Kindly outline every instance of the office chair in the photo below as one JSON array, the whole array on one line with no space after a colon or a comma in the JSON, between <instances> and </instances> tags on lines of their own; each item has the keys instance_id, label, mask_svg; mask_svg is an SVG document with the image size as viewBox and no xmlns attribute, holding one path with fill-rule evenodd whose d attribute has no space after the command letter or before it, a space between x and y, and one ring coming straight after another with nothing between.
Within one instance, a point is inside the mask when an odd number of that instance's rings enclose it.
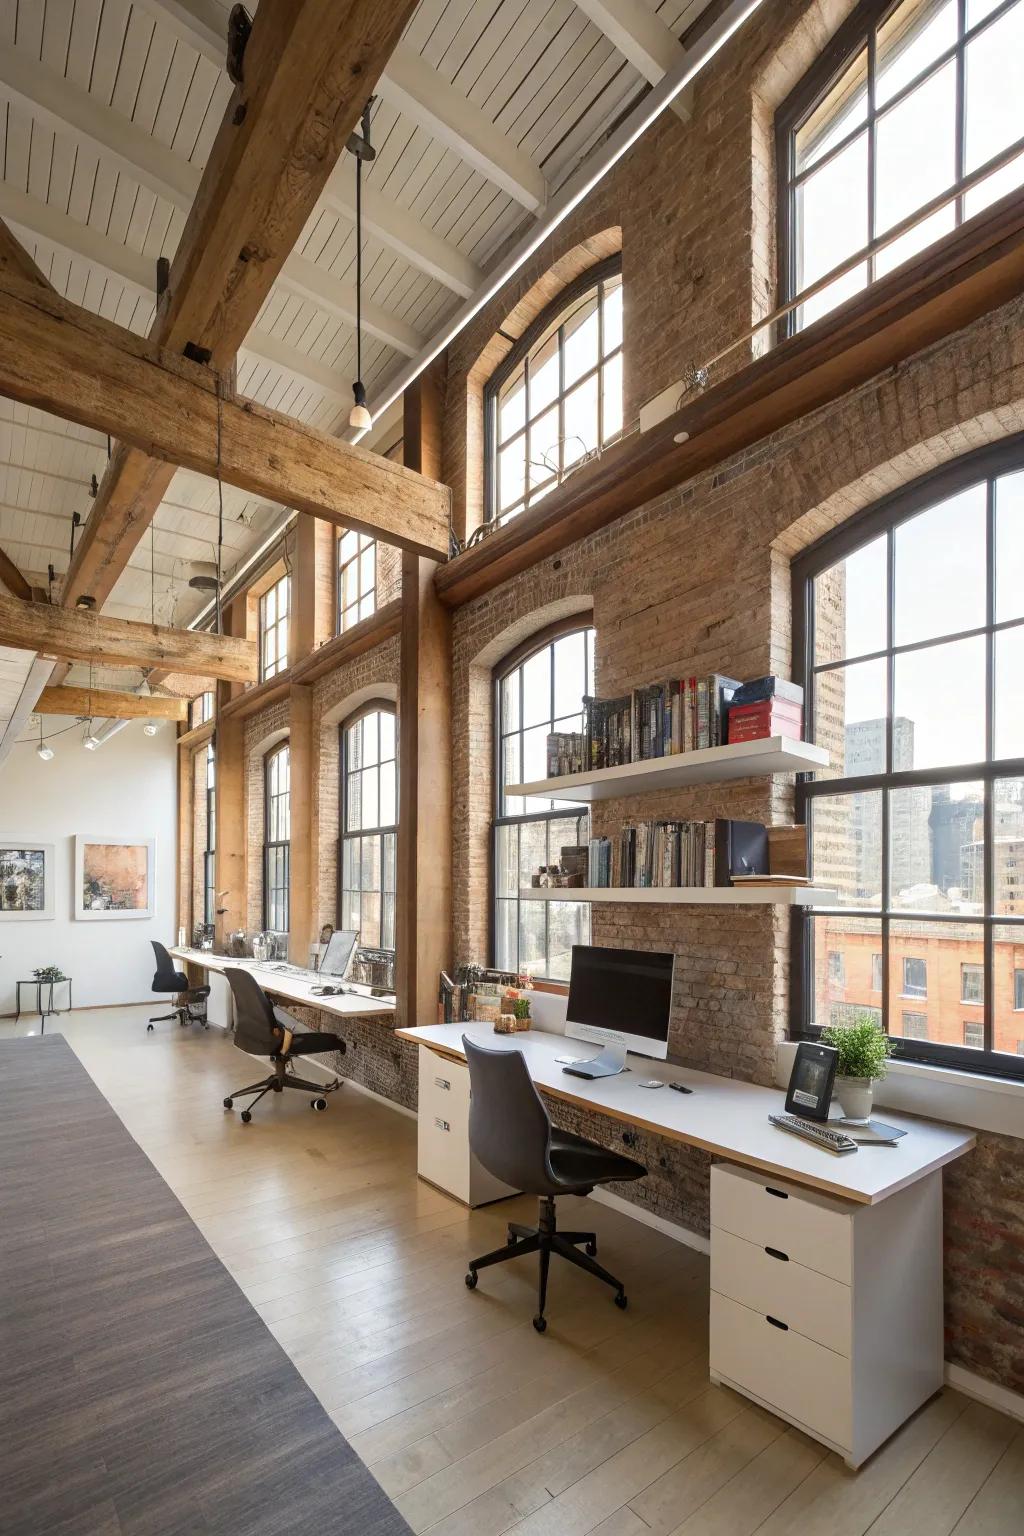
<instances>
[{"instance_id":1,"label":"office chair","mask_svg":"<svg viewBox=\"0 0 1024 1536\"><path fill-rule=\"evenodd\" d=\"M232 1110L235 1097L255 1095L247 1108L240 1112L243 1123L251 1122L253 1108L267 1092L281 1093L286 1087L313 1092L311 1108L322 1112L327 1106L324 1094L340 1087L340 1077L328 1087L296 1075L292 1069L295 1057L329 1052L346 1053L346 1042L335 1034L315 1031L296 1034L296 1022L284 1010L276 1009L251 973L239 967L227 967L224 973L232 991L235 1015L234 1043L242 1050L255 1055L269 1055L274 1069L271 1075L247 1087L237 1090L223 1101L225 1109Z\"/></svg>"},{"instance_id":2,"label":"office chair","mask_svg":"<svg viewBox=\"0 0 1024 1536\"><path fill-rule=\"evenodd\" d=\"M485 1168L504 1183L539 1198L539 1220L536 1229L509 1222L506 1246L470 1262L464 1283L474 1290L480 1269L526 1254L539 1252L539 1305L533 1324L538 1333L546 1330L545 1308L549 1261L553 1252L616 1289L615 1304L624 1309L628 1302L622 1282L596 1262L597 1240L594 1232L557 1232L555 1202L557 1195L587 1196L596 1185L645 1177L647 1168L629 1158L573 1134L553 1127L541 1098L530 1077L522 1051L486 1049L463 1037L469 1067L471 1092L469 1131L470 1147Z\"/></svg>"},{"instance_id":3,"label":"office chair","mask_svg":"<svg viewBox=\"0 0 1024 1536\"><path fill-rule=\"evenodd\" d=\"M208 1027L206 1000L210 993L210 986L191 987L187 975L175 968L174 962L166 947L156 941L150 941L155 955L157 967L152 984L152 991L159 993L171 993L183 996L183 1001L175 1005L171 1013L151 1018L147 1024L147 1032L152 1032L155 1022L177 1021L182 1027L191 1022L200 1022L204 1028Z\"/></svg>"}]
</instances>

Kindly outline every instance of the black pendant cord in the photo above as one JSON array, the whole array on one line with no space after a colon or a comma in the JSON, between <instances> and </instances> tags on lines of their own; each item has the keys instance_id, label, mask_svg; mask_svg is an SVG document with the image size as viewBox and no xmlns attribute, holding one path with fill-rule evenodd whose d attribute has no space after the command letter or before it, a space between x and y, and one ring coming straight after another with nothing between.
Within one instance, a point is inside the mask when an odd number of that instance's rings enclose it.
<instances>
[{"instance_id":1,"label":"black pendant cord","mask_svg":"<svg viewBox=\"0 0 1024 1536\"><path fill-rule=\"evenodd\" d=\"M358 155L356 163L356 279L357 381L361 385L362 377L361 354L362 331L361 320L362 261L362 156Z\"/></svg>"}]
</instances>

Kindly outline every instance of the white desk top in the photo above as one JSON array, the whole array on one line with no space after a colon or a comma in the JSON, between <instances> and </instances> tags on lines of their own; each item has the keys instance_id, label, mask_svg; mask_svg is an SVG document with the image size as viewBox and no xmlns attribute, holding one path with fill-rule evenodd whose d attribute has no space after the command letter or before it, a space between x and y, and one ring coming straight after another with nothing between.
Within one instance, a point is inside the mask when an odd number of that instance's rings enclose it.
<instances>
[{"instance_id":1,"label":"white desk top","mask_svg":"<svg viewBox=\"0 0 1024 1536\"><path fill-rule=\"evenodd\" d=\"M450 1024L398 1029L397 1036L463 1060L462 1036L491 1049L522 1050L534 1082L546 1094L738 1162L865 1204L873 1204L971 1150L976 1141L973 1133L927 1120L884 1113L884 1120L909 1132L895 1147L863 1146L854 1154L839 1157L770 1125L768 1113L785 1111L783 1092L631 1055L631 1073L590 1081L565 1074L555 1057L585 1058L596 1053L595 1045L535 1030L508 1036L496 1034L488 1024ZM650 1078L684 1081L695 1090L690 1096L667 1089L643 1089L638 1083Z\"/></svg>"},{"instance_id":2,"label":"white desk top","mask_svg":"<svg viewBox=\"0 0 1024 1536\"><path fill-rule=\"evenodd\" d=\"M233 965L249 970L256 978L265 991L285 1000L300 1003L339 1017L383 1015L390 1021L397 1007L393 1000L371 997L369 988L348 982L344 984L356 988L354 993L325 997L314 995L311 989L313 983L273 968L273 962L262 963L183 947L175 947L170 952L175 958L220 974Z\"/></svg>"}]
</instances>

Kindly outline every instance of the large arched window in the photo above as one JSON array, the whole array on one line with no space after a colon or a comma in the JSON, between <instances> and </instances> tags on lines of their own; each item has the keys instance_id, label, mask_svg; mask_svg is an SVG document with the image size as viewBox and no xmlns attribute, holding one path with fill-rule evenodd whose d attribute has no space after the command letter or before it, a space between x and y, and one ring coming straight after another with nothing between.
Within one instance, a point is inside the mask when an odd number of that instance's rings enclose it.
<instances>
[{"instance_id":1,"label":"large arched window","mask_svg":"<svg viewBox=\"0 0 1024 1536\"><path fill-rule=\"evenodd\" d=\"M580 731L583 724L583 698L593 691L595 630L574 620L549 629L509 656L495 674L496 762L496 801L493 837L494 948L495 966L553 980L568 980L572 944L590 942L590 907L583 902L520 902L519 893L540 866L559 863L561 847L582 845L589 840L589 815L586 805L574 810L566 803L508 795L504 786L546 779L546 738L550 731Z\"/></svg>"},{"instance_id":2,"label":"large arched window","mask_svg":"<svg viewBox=\"0 0 1024 1536\"><path fill-rule=\"evenodd\" d=\"M1024 437L959 461L906 489L829 535L794 566L795 663L805 678L809 721L816 741L830 751L831 768L798 786L798 807L809 824L815 884L838 890L837 906L800 917L802 960L796 975L796 1033L869 1015L901 1042L900 1055L1007 1075L1024 1076Z\"/></svg>"},{"instance_id":3,"label":"large arched window","mask_svg":"<svg viewBox=\"0 0 1024 1536\"><path fill-rule=\"evenodd\" d=\"M341 926L358 930L362 946L394 950L398 799L397 723L394 705L377 700L341 725L341 803L339 864L340 878L339 905Z\"/></svg>"},{"instance_id":4,"label":"large arched window","mask_svg":"<svg viewBox=\"0 0 1024 1536\"><path fill-rule=\"evenodd\" d=\"M865 254L850 270L793 313L790 329L799 329L895 267L1024 181L1024 154L978 183L963 184L1024 137L1024 0L864 0L780 110L777 119L781 281L785 299L793 297L860 252ZM950 192L950 200L881 250L876 244L917 211Z\"/></svg>"},{"instance_id":5,"label":"large arched window","mask_svg":"<svg viewBox=\"0 0 1024 1536\"><path fill-rule=\"evenodd\" d=\"M485 390L485 503L488 520L507 519L534 504L560 483L566 472L621 433L623 420L622 367L623 322L621 256L617 255L584 274L535 320L490 379Z\"/></svg>"},{"instance_id":6,"label":"large arched window","mask_svg":"<svg viewBox=\"0 0 1024 1536\"><path fill-rule=\"evenodd\" d=\"M266 755L264 762L264 852L263 919L264 929L285 935L289 930L290 828L290 745L286 742Z\"/></svg>"},{"instance_id":7,"label":"large arched window","mask_svg":"<svg viewBox=\"0 0 1024 1536\"><path fill-rule=\"evenodd\" d=\"M205 758L205 845L203 857L204 913L203 921L208 926L214 925L216 904L215 895L216 804L216 762L214 741L207 743Z\"/></svg>"}]
</instances>

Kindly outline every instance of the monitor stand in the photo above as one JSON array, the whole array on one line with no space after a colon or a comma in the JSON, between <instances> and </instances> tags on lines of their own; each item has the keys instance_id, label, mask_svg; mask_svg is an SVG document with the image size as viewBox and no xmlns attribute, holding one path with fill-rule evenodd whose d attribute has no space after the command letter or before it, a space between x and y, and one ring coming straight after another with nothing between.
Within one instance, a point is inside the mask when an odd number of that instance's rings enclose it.
<instances>
[{"instance_id":1,"label":"monitor stand","mask_svg":"<svg viewBox=\"0 0 1024 1536\"><path fill-rule=\"evenodd\" d=\"M593 1079L616 1075L626 1070L626 1062L627 1050L624 1044L610 1043L595 1057L582 1060L563 1066L563 1071L587 1079Z\"/></svg>"}]
</instances>

